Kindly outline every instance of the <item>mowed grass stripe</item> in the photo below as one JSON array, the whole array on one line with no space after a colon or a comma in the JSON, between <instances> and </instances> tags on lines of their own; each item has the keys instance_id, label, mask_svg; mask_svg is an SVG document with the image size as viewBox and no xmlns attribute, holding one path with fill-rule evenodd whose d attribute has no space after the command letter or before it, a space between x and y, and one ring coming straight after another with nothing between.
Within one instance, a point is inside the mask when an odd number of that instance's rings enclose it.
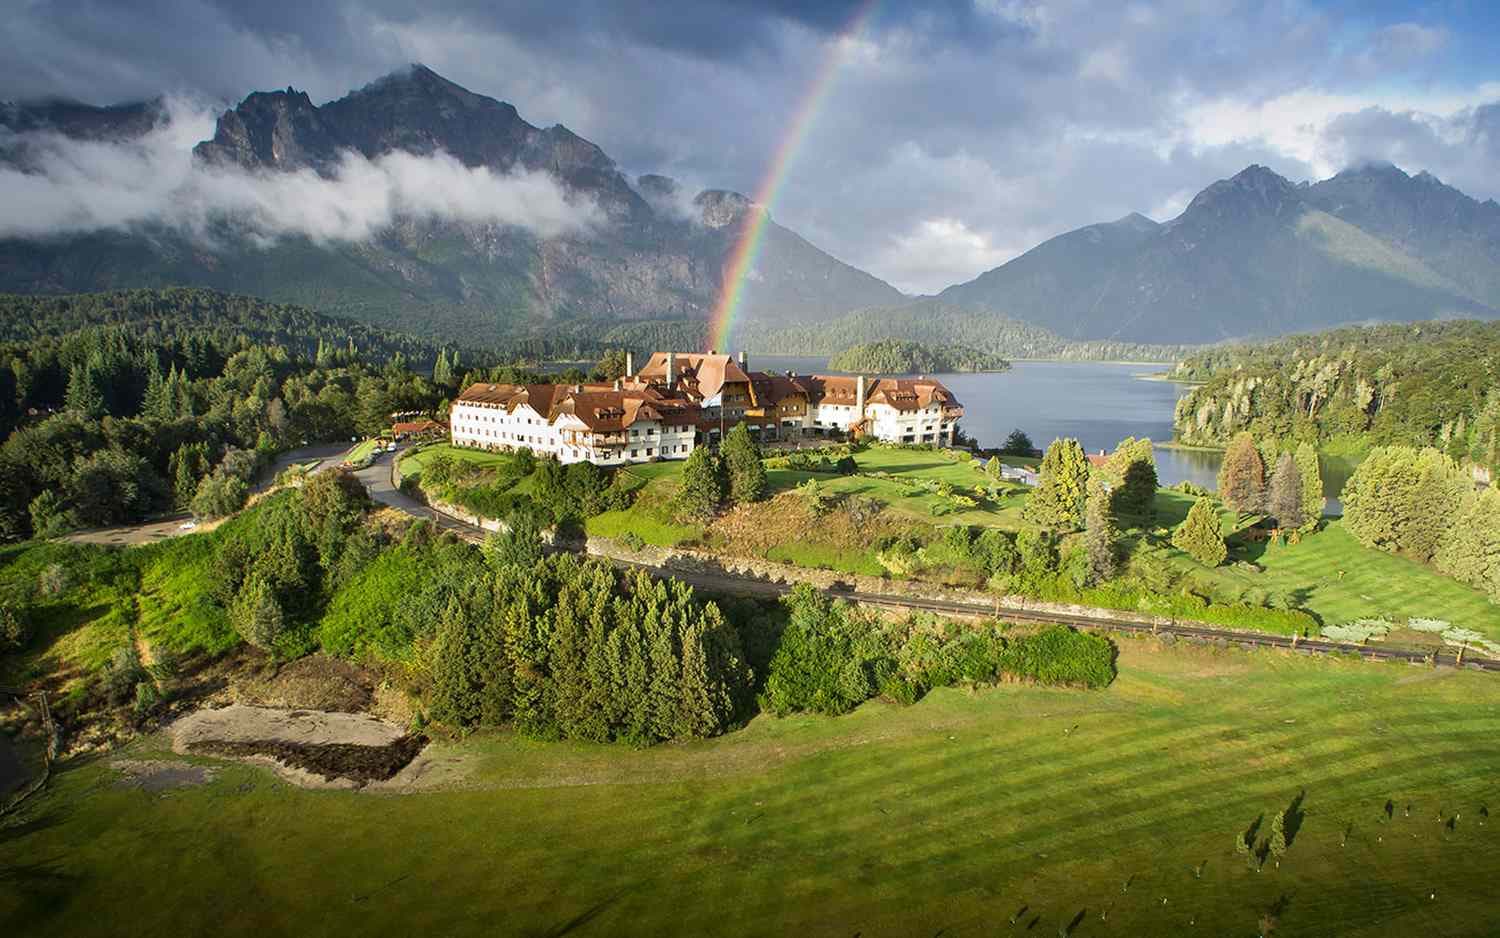
<instances>
[{"instance_id":1,"label":"mowed grass stripe","mask_svg":"<svg viewBox=\"0 0 1500 938\"><path fill-rule=\"evenodd\" d=\"M1500 687L1493 677L1200 648L1152 651L1153 642L1121 642L1122 677L1113 688L1087 694L1008 686L979 692L939 691L910 709L875 703L843 718L761 719L727 739L647 749L528 743L499 733L439 748L445 759L477 754L471 790L391 797L292 790L257 770L225 765L215 783L162 796L116 789L100 765L65 772L41 806L57 811L57 823L6 842L0 854L50 858L69 876L68 901L23 903L0 891L0 922L58 933L387 934L535 934L553 932L594 909L575 934L946 934L994 935L1023 903L1041 919L1032 934L1053 934L1083 907L1090 913L1076 934L1163 934L1190 930L1203 934L1253 934L1260 911L1290 892L1282 934L1340 934L1472 933L1490 907L1483 888L1497 873L1497 832L1467 824L1499 771ZM1308 817L1282 868L1255 873L1230 851L1231 836L1260 815L1280 810L1305 786ZM1377 842L1380 805L1395 798L1400 836ZM1453 836L1429 818L1440 805L1465 814ZM1432 880L1444 880L1438 910L1417 901ZM1412 800L1423 818L1400 818L1402 800ZM1347 847L1337 846L1348 822L1357 824Z\"/></svg>"}]
</instances>

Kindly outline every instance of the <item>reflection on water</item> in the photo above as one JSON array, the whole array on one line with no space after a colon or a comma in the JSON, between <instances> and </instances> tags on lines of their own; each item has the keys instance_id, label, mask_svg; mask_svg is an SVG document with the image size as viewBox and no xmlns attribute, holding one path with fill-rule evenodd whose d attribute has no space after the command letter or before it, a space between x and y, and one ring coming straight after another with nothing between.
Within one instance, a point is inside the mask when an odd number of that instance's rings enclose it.
<instances>
[{"instance_id":1,"label":"reflection on water","mask_svg":"<svg viewBox=\"0 0 1500 938\"><path fill-rule=\"evenodd\" d=\"M1141 379L1141 375L1164 371L1167 366L1058 362L1017 362L1009 372L994 374L950 374L941 378L965 406L962 429L983 446L998 446L1013 428L1023 429L1040 449L1058 437L1074 437L1090 452L1110 450L1125 436L1171 441L1174 404L1189 388L1176 383ZM1213 490L1222 456L1218 451L1159 449L1155 452L1160 482L1169 486L1185 480ZM757 370L794 371L801 374L827 371L826 357L752 356L751 366ZM1336 496L1352 469L1346 462L1324 460L1325 495ZM1337 503L1330 503L1330 511L1337 511Z\"/></svg>"}]
</instances>

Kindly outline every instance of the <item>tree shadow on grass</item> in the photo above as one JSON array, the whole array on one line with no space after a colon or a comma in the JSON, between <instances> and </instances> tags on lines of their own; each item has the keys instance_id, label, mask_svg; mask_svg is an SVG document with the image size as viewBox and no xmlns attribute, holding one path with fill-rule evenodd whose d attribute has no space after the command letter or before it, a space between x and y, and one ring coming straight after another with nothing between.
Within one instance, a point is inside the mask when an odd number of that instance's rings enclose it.
<instances>
[{"instance_id":1,"label":"tree shadow on grass","mask_svg":"<svg viewBox=\"0 0 1500 938\"><path fill-rule=\"evenodd\" d=\"M63 818L60 812L53 810L24 821L14 822L0 827L0 890L20 898L19 909L15 916L18 921L38 923L62 910L70 901L80 877L64 870L60 857L39 857L34 850L23 850L14 843L27 836L44 831L60 824Z\"/></svg>"},{"instance_id":2,"label":"tree shadow on grass","mask_svg":"<svg viewBox=\"0 0 1500 938\"><path fill-rule=\"evenodd\" d=\"M560 938L578 931L588 925L602 914L620 898L616 895L597 903L570 919L559 924L552 928L535 933L535 938Z\"/></svg>"},{"instance_id":3,"label":"tree shadow on grass","mask_svg":"<svg viewBox=\"0 0 1500 938\"><path fill-rule=\"evenodd\" d=\"M1304 788L1291 802L1285 812L1284 819L1284 835L1288 848L1292 845L1299 830L1305 818L1305 813L1302 808L1306 793Z\"/></svg>"},{"instance_id":4,"label":"tree shadow on grass","mask_svg":"<svg viewBox=\"0 0 1500 938\"><path fill-rule=\"evenodd\" d=\"M1261 813L1249 826L1242 835L1243 841L1253 849L1255 845L1258 833L1264 822L1265 815Z\"/></svg>"}]
</instances>

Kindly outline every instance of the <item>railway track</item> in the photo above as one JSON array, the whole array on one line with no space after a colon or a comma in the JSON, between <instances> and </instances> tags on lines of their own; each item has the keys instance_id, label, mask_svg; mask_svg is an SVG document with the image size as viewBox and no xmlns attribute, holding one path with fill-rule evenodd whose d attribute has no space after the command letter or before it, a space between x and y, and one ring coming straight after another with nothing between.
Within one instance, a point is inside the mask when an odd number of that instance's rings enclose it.
<instances>
[{"instance_id":1,"label":"railway track","mask_svg":"<svg viewBox=\"0 0 1500 938\"><path fill-rule=\"evenodd\" d=\"M1225 642L1251 647L1281 648L1311 654L1353 654L1369 660L1389 660L1465 667L1491 672L1500 672L1500 661L1466 654L1460 663L1457 654L1430 653L1412 649L1374 647L1311 639L1299 639L1273 634L1224 629L1175 621L1168 624L1122 618L1039 611L992 603L972 603L901 595L824 589L824 593L853 602L890 608L984 617L996 617L1015 622L1065 625L1090 631L1166 635L1197 642ZM725 574L712 574L610 559L616 566L644 570L654 576L676 578L704 592L773 598L790 592L793 585ZM421 511L408 512L432 520L437 527L473 542L480 542L490 532L425 505Z\"/></svg>"}]
</instances>

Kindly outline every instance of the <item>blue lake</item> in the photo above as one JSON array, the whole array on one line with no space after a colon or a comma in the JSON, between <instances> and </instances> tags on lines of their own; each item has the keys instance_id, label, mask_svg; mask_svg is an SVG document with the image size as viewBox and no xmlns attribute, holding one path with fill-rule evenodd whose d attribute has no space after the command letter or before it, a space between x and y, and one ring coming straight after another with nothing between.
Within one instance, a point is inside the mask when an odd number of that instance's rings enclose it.
<instances>
[{"instance_id":1,"label":"blue lake","mask_svg":"<svg viewBox=\"0 0 1500 938\"><path fill-rule=\"evenodd\" d=\"M1012 429L1022 428L1040 449L1056 438L1074 437L1089 451L1112 450L1119 441L1130 436L1164 442L1173 438L1173 415L1176 401L1190 389L1184 385L1142 377L1167 370L1168 365L1056 362L1016 362L1008 372L977 374L944 374L940 378L966 408L960 427L982 446L999 446ZM1186 480L1213 490L1222 456L1217 452L1158 448L1155 453L1160 483L1170 485ZM761 370L792 371L802 374L827 372L827 357L752 356L750 367ZM1347 475L1347 469L1325 465L1325 494L1336 495Z\"/></svg>"}]
</instances>

